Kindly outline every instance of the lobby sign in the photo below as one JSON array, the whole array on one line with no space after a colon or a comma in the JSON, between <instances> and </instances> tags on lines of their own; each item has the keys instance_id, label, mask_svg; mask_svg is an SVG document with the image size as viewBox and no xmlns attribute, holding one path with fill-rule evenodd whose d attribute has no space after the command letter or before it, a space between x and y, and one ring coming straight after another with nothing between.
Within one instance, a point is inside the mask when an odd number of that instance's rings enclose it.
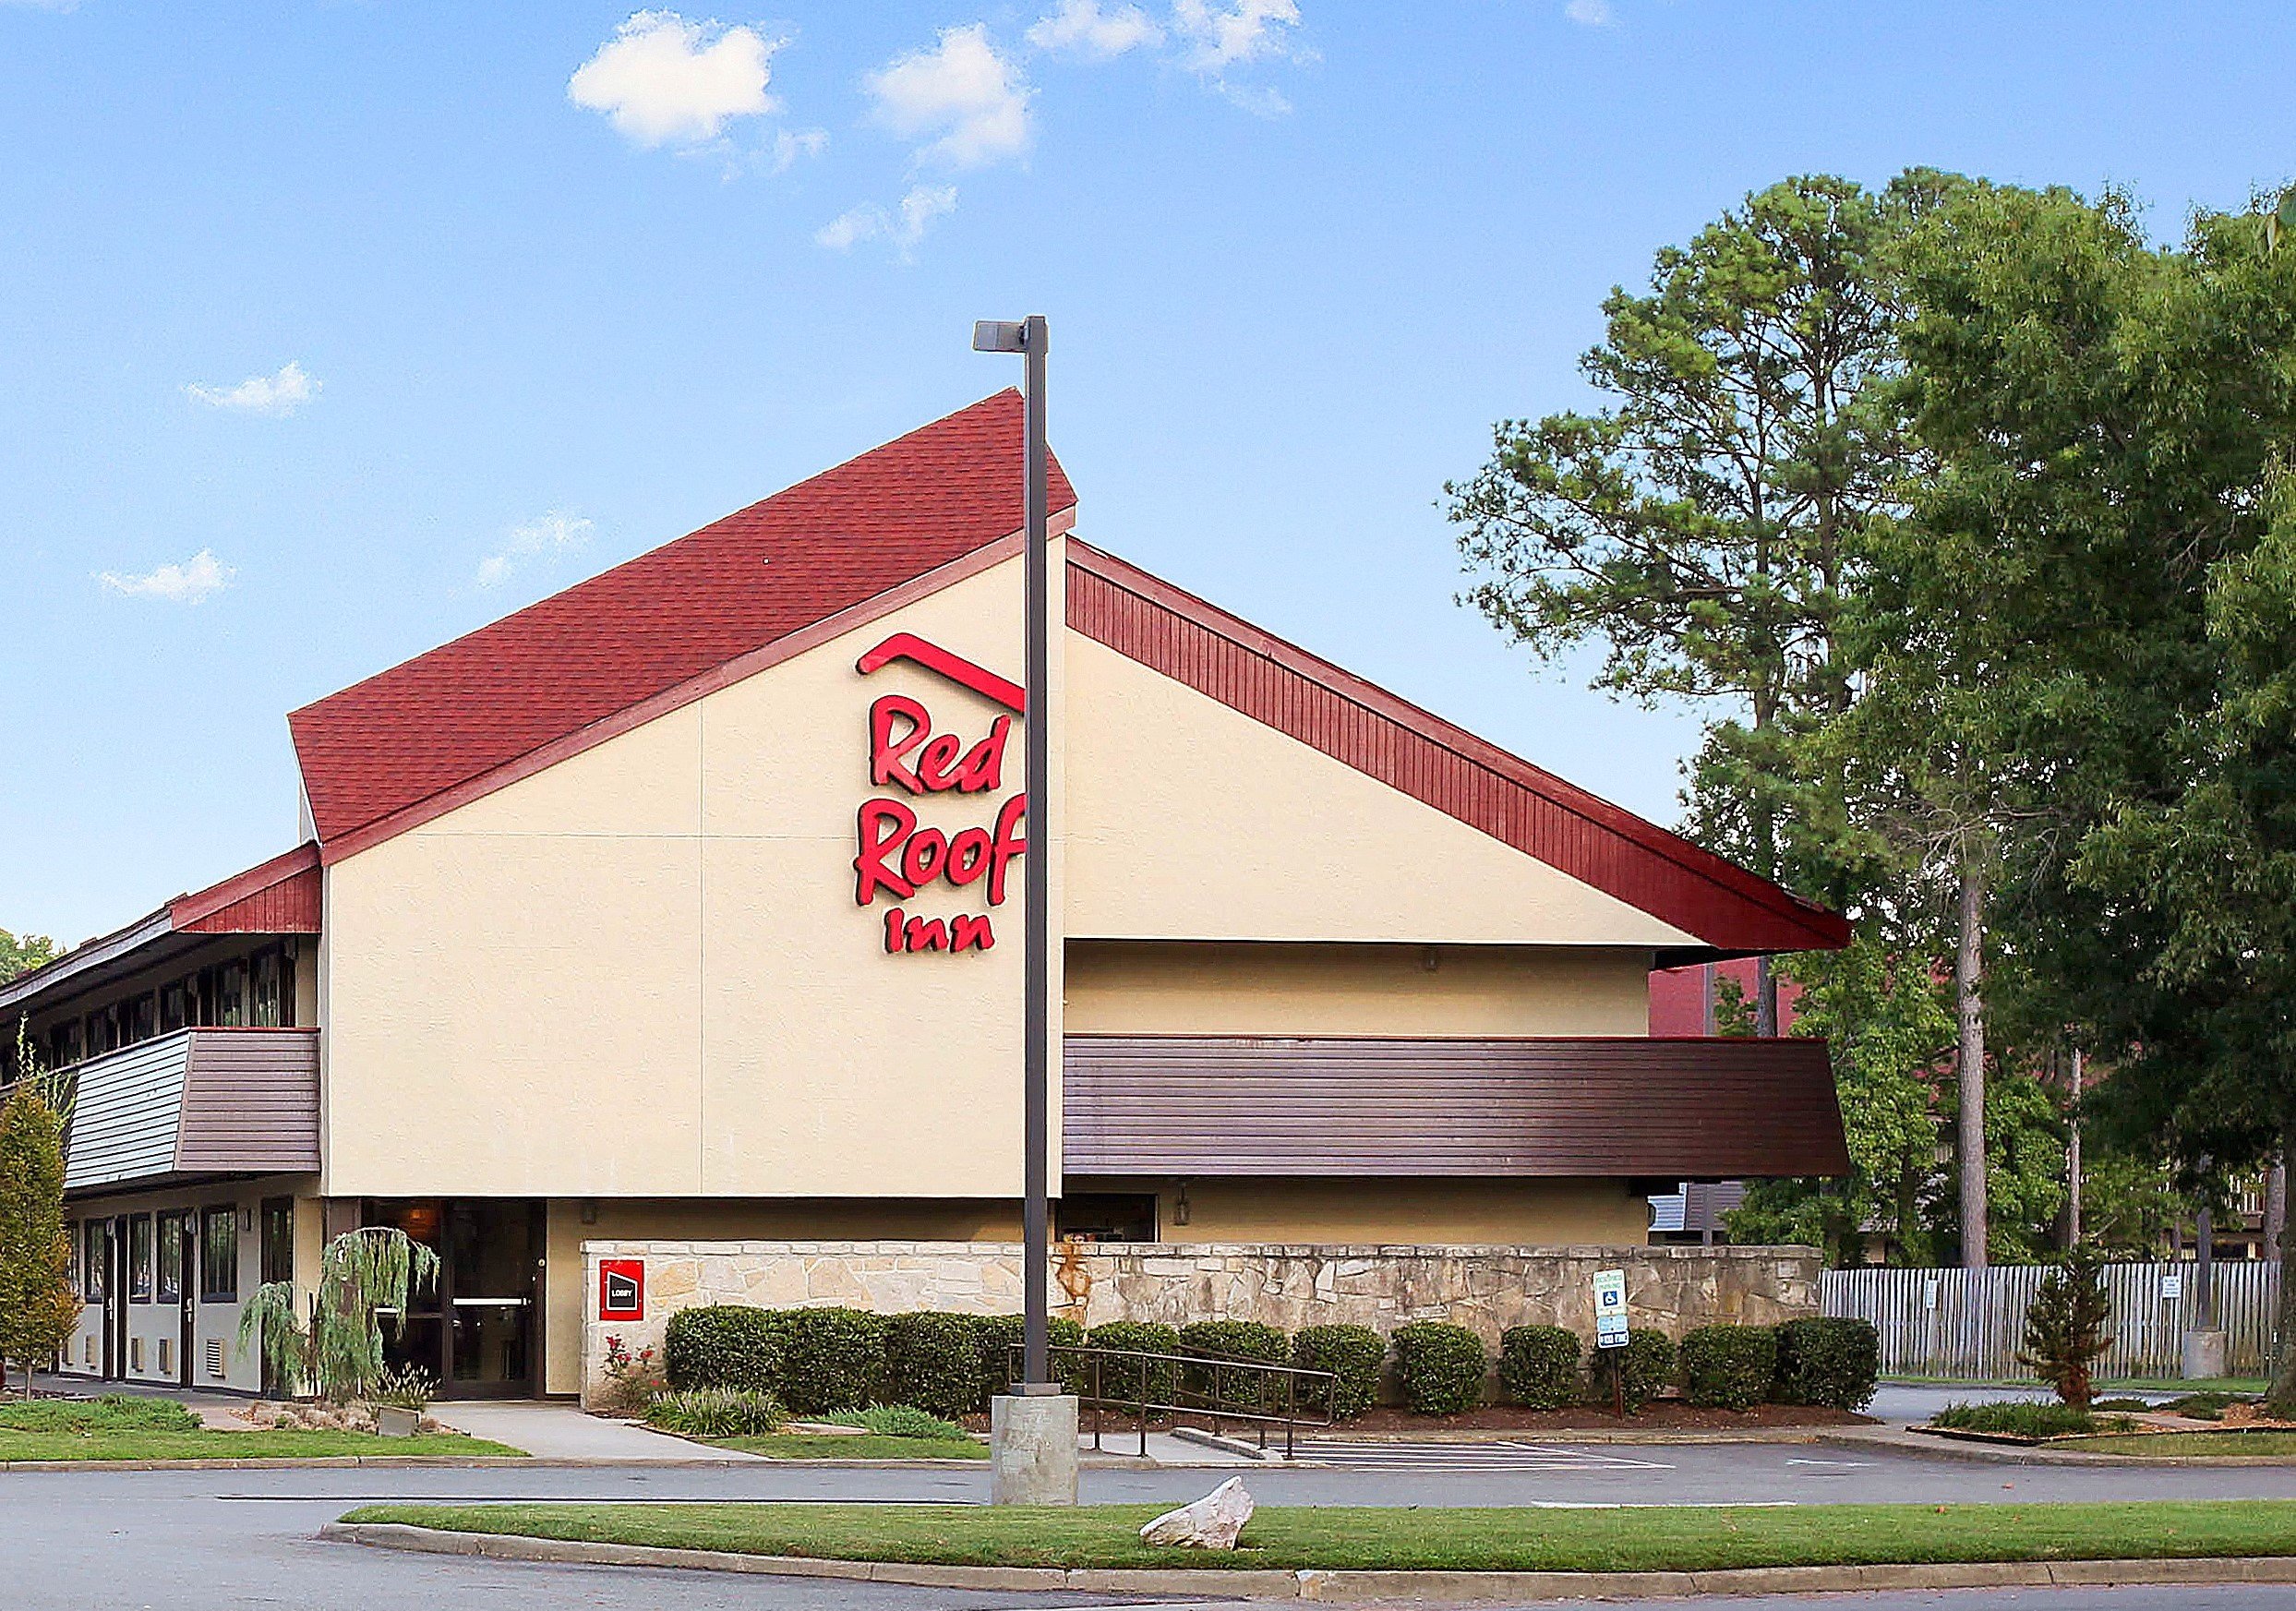
<instances>
[{"instance_id":1,"label":"lobby sign","mask_svg":"<svg viewBox=\"0 0 2296 1611\"><path fill-rule=\"evenodd\" d=\"M1001 791L1014 718L1025 710L1025 694L1017 685L914 634L899 632L860 657L856 668L865 676L896 660L908 660L1006 707L982 732L943 727L924 701L896 692L881 695L868 709L869 783L872 789L900 792L873 794L860 804L856 819L855 902L865 909L885 896L899 904L933 886L969 892L987 908L1003 905L1008 896L1012 863L1026 851L1027 793L1007 796L982 823L951 833L921 823L904 797L994 796ZM992 915L985 910L943 918L916 916L897 903L884 911L882 945L887 955L950 954L988 950L995 944Z\"/></svg>"},{"instance_id":2,"label":"lobby sign","mask_svg":"<svg viewBox=\"0 0 2296 1611\"><path fill-rule=\"evenodd\" d=\"M599 1269L598 1320L613 1322L633 1322L644 1319L644 1264L643 1258L601 1259Z\"/></svg>"},{"instance_id":3,"label":"lobby sign","mask_svg":"<svg viewBox=\"0 0 2296 1611\"><path fill-rule=\"evenodd\" d=\"M1629 1341L1625 1274L1622 1268L1594 1271L1592 1279L1596 1332L1596 1346L1603 1349L1626 1347Z\"/></svg>"}]
</instances>

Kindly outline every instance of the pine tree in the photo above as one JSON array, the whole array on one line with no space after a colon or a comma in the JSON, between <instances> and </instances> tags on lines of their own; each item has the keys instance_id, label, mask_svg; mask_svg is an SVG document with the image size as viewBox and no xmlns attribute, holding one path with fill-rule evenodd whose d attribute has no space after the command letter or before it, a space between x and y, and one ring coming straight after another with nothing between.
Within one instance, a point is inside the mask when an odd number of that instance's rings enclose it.
<instances>
[{"instance_id":1,"label":"pine tree","mask_svg":"<svg viewBox=\"0 0 2296 1611\"><path fill-rule=\"evenodd\" d=\"M2041 1282L2027 1311L2025 1348L2018 1357L2055 1389L2063 1403L2077 1409L2086 1409L2092 1398L2094 1367L2112 1344L2107 1330L2110 1304L2101 1282L2102 1254L2086 1243L2071 1249L2065 1264L2052 1268Z\"/></svg>"}]
</instances>

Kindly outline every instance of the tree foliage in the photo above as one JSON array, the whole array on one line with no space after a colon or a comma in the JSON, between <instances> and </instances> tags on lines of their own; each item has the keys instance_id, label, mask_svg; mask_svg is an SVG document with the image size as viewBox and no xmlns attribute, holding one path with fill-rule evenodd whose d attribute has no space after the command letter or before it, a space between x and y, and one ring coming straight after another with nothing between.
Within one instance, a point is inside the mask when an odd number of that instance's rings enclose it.
<instances>
[{"instance_id":1,"label":"tree foliage","mask_svg":"<svg viewBox=\"0 0 2296 1611\"><path fill-rule=\"evenodd\" d=\"M383 1315L389 1313L394 1331L402 1323L411 1295L436 1283L439 1267L438 1254L393 1227L368 1227L337 1235L324 1247L310 1324L304 1324L293 1281L270 1282L258 1287L243 1308L237 1340L241 1351L258 1344L270 1375L290 1391L307 1386L327 1401L341 1402L366 1396L385 1377Z\"/></svg>"},{"instance_id":2,"label":"tree foliage","mask_svg":"<svg viewBox=\"0 0 2296 1611\"><path fill-rule=\"evenodd\" d=\"M53 960L57 953L53 940L46 936L27 933L20 936L0 928L0 983Z\"/></svg>"},{"instance_id":3,"label":"tree foliage","mask_svg":"<svg viewBox=\"0 0 2296 1611\"><path fill-rule=\"evenodd\" d=\"M2110 1348L2110 1303L2101 1280L2102 1255L2086 1242L2069 1250L2065 1261L2045 1274L2027 1310L2024 1348L2017 1357L2055 1389L2063 1402L2077 1410L2086 1410L2091 1401L2095 1365Z\"/></svg>"},{"instance_id":4,"label":"tree foliage","mask_svg":"<svg viewBox=\"0 0 2296 1611\"><path fill-rule=\"evenodd\" d=\"M63 1226L64 1120L48 1101L41 1079L19 1079L0 1109L0 1389L5 1389L6 1368L11 1365L25 1371L28 1395L31 1373L51 1364L76 1328L81 1305L73 1287L71 1246Z\"/></svg>"}]
</instances>

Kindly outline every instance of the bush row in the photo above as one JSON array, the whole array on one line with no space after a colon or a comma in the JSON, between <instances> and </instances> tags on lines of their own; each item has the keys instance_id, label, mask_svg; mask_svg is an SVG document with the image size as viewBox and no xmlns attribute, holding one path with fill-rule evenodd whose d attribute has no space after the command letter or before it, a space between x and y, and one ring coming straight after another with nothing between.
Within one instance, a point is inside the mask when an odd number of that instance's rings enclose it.
<instances>
[{"instance_id":1,"label":"bush row","mask_svg":"<svg viewBox=\"0 0 2296 1611\"><path fill-rule=\"evenodd\" d=\"M1007 1385L1007 1361L1021 1334L1020 1318L925 1312L883 1316L846 1308L780 1310L719 1306L681 1310L669 1319L664 1358L672 1389L731 1388L769 1395L793 1413L816 1415L879 1403L908 1405L944 1418L977 1412ZM1744 1410L1767 1401L1859 1410L1870 1400L1879 1368L1878 1337L1864 1320L1811 1318L1770 1327L1713 1326L1692 1329L1678 1347L1655 1330L1634 1331L1628 1347L1585 1358L1578 1336L1557 1326L1521 1326L1503 1334L1497 1373L1506 1399L1530 1408L1553 1409L1622 1397L1631 1412L1676 1384L1692 1404ZM1327 1404L1321 1384L1301 1395L1303 1405L1346 1420L1372 1407L1390 1345L1405 1405L1419 1414L1458 1415L1481 1404L1492 1359L1476 1333L1444 1322L1412 1322L1386 1340L1366 1327L1312 1326L1293 1337L1256 1321L1207 1321L1178 1328L1148 1322L1108 1322L1087 1335L1073 1319L1053 1318L1051 1340L1127 1352L1288 1365L1333 1375ZM1105 1363L1099 1387L1103 1397L1172 1402L1180 1396L1252 1409L1263 1378L1219 1365L1148 1361ZM1072 1365L1071 1391L1090 1387Z\"/></svg>"}]
</instances>

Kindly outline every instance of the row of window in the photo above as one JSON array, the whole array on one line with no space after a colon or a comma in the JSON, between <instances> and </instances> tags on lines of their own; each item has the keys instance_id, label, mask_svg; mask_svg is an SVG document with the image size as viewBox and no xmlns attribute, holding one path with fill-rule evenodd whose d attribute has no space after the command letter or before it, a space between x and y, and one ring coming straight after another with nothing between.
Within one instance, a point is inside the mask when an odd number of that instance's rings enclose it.
<instances>
[{"instance_id":1,"label":"row of window","mask_svg":"<svg viewBox=\"0 0 2296 1611\"><path fill-rule=\"evenodd\" d=\"M239 1297L239 1209L225 1204L92 1220L66 1230L78 1250L78 1296L91 1306L105 1303L115 1258L122 1264L126 1300L133 1304L177 1304L194 1287L201 1303L236 1303ZM292 1279L292 1198L266 1199L261 1246L264 1281Z\"/></svg>"},{"instance_id":2,"label":"row of window","mask_svg":"<svg viewBox=\"0 0 2296 1611\"><path fill-rule=\"evenodd\" d=\"M200 968L156 988L49 1026L44 1048L50 1068L61 1069L124 1047L189 1028L283 1028L294 1023L292 971L283 945L272 944L250 955Z\"/></svg>"}]
</instances>

